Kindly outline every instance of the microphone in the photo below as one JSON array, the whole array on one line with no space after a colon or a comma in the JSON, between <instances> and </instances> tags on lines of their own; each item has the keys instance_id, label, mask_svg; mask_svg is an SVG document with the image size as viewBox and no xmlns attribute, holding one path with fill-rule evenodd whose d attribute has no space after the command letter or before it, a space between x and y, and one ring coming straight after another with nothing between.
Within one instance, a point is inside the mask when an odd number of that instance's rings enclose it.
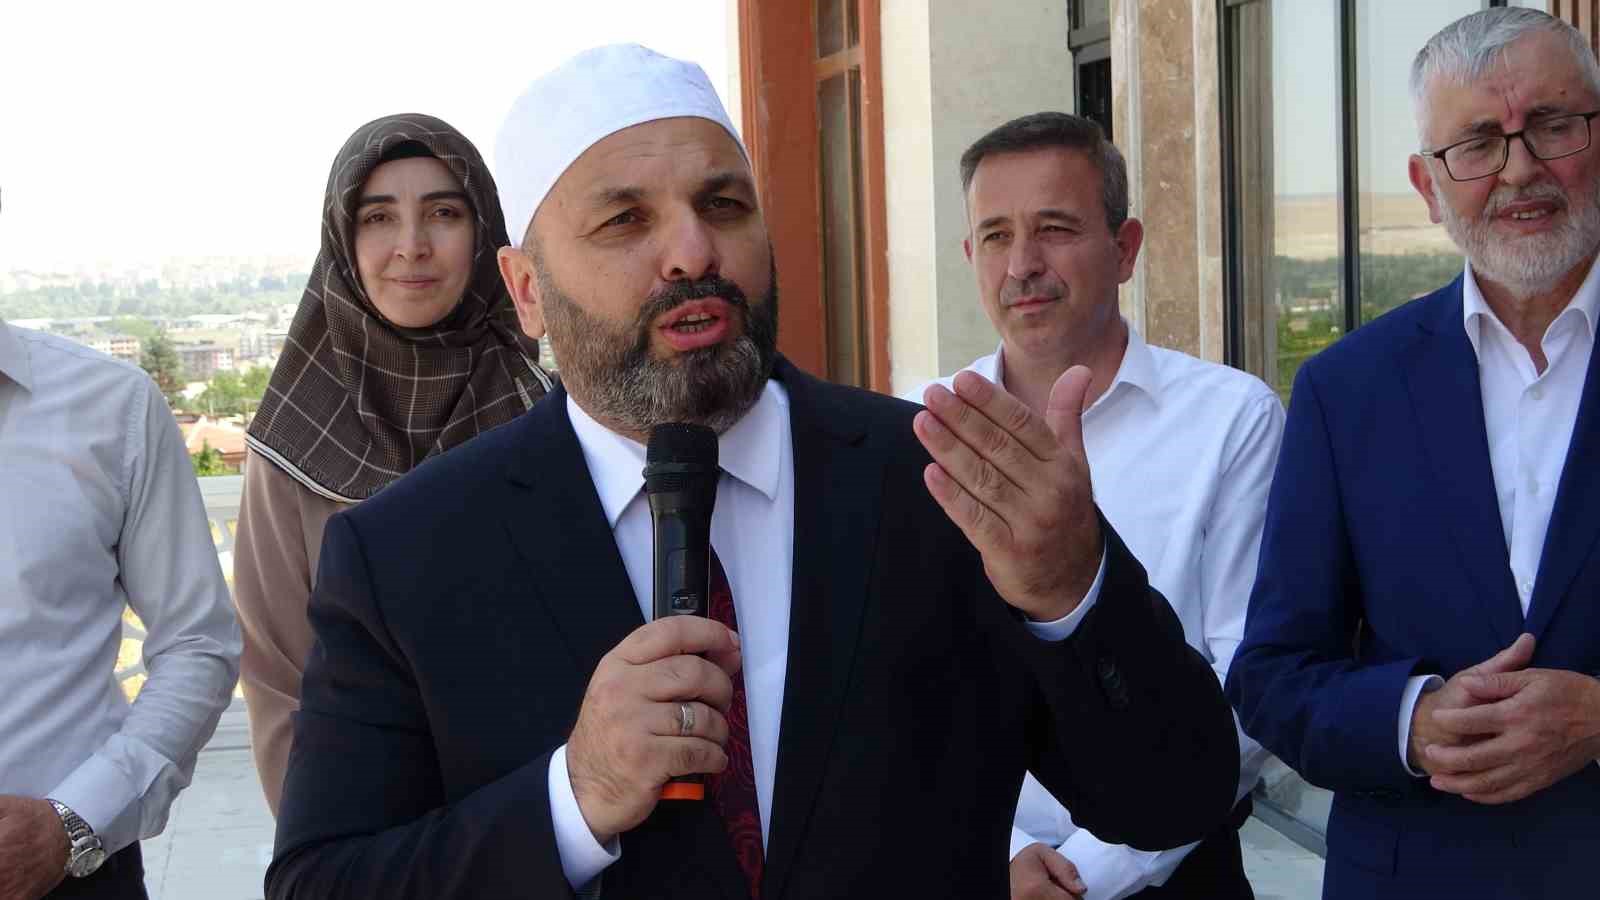
<instances>
[{"instance_id":1,"label":"microphone","mask_svg":"<svg viewBox=\"0 0 1600 900\"><path fill-rule=\"evenodd\" d=\"M653 537L653 619L679 615L709 616L710 527L719 474L717 434L703 425L669 423L652 427L648 441L644 488L651 512ZM662 787L661 799L696 800L704 799L704 779L697 775L674 778Z\"/></svg>"}]
</instances>

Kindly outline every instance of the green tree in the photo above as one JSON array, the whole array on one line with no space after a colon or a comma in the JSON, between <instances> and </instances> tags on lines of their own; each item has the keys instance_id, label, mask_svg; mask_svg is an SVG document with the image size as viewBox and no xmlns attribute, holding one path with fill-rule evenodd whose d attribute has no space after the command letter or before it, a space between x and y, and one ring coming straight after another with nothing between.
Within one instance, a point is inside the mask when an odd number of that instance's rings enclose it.
<instances>
[{"instance_id":1,"label":"green tree","mask_svg":"<svg viewBox=\"0 0 1600 900\"><path fill-rule=\"evenodd\" d=\"M118 334L125 334L137 338L143 343L153 340L162 331L156 324L141 318L128 316L115 318L105 325L105 329L111 333Z\"/></svg>"},{"instance_id":2,"label":"green tree","mask_svg":"<svg viewBox=\"0 0 1600 900\"><path fill-rule=\"evenodd\" d=\"M209 416L244 415L259 407L272 371L265 367L254 367L242 374L226 371L219 372L208 382L205 391L192 403L192 411L204 413Z\"/></svg>"},{"instance_id":3,"label":"green tree","mask_svg":"<svg viewBox=\"0 0 1600 900\"><path fill-rule=\"evenodd\" d=\"M140 362L141 366L155 381L170 405L176 405L183 386L183 377L181 362L171 341L164 332L158 332L150 339L143 342Z\"/></svg>"},{"instance_id":4,"label":"green tree","mask_svg":"<svg viewBox=\"0 0 1600 900\"><path fill-rule=\"evenodd\" d=\"M211 447L207 441L203 441L201 450L191 454L191 462L196 476L204 477L236 474L234 470L224 462L222 451Z\"/></svg>"}]
</instances>

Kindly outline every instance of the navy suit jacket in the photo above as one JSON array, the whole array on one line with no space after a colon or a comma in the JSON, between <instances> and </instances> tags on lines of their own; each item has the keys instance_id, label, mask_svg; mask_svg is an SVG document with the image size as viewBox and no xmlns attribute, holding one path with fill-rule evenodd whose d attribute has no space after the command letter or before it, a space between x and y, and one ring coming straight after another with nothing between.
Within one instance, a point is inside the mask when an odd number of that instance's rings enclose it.
<instances>
[{"instance_id":1,"label":"navy suit jacket","mask_svg":"<svg viewBox=\"0 0 1600 900\"><path fill-rule=\"evenodd\" d=\"M1064 643L1035 639L987 583L977 554L933 502L921 480L928 457L912 433L913 404L817 381L780 361L776 374L789 393L795 470L794 553L790 640L763 898L1003 897L1006 893L1009 824L1025 770L1031 768L1097 835L1141 847L1168 847L1199 839L1228 816L1239 757L1230 711L1205 661L1185 644L1179 621L1110 528L1101 600ZM547 789L548 760L573 726L588 679L600 659L643 620L558 389L523 417L444 454L363 503L329 520L310 615L318 641L308 664L267 886L273 899L569 897L553 836ZM610 898L743 898L747 892L727 838L710 803L667 803L621 839L622 857L602 874L601 895Z\"/></svg>"},{"instance_id":2,"label":"navy suit jacket","mask_svg":"<svg viewBox=\"0 0 1600 900\"><path fill-rule=\"evenodd\" d=\"M1600 673L1600 481L1594 468L1600 457L1600 353L1593 354L1526 621L1513 580L1490 465L1477 362L1463 324L1462 281L1458 280L1357 330L1304 365L1297 376L1269 506L1244 641L1234 658L1226 688L1246 731L1311 782L1336 792L1327 833L1326 898L1595 897L1596 860L1600 858L1600 767L1590 766L1522 802L1490 808L1436 790L1405 772L1399 753L1399 708L1408 677L1433 672L1445 677L1495 655L1527 630L1539 640L1533 666Z\"/></svg>"}]
</instances>

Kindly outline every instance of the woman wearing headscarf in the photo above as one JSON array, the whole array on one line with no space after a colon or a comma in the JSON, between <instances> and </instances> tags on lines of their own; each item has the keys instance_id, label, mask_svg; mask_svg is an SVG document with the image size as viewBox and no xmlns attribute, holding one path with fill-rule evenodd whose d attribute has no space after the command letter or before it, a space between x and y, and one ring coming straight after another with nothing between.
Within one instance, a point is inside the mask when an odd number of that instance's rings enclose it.
<instances>
[{"instance_id":1,"label":"woman wearing headscarf","mask_svg":"<svg viewBox=\"0 0 1600 900\"><path fill-rule=\"evenodd\" d=\"M496 251L508 242L494 181L475 147L449 124L424 115L381 118L358 129L339 152L328 179L323 210L320 252L259 410L248 430L244 485L234 552L234 588L245 644L241 673L256 764L269 805L275 816L287 761L302 672L313 641L307 611L324 525L341 508L369 497L426 460L524 412L552 386L538 364L538 340L523 334L497 268Z\"/></svg>"}]
</instances>

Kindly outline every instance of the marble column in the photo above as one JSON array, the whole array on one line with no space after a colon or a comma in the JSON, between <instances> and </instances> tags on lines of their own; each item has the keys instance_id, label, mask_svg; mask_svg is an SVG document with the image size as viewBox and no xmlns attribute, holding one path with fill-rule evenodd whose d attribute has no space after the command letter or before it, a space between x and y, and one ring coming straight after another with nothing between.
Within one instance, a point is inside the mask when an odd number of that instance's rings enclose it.
<instances>
[{"instance_id":1,"label":"marble column","mask_svg":"<svg viewBox=\"0 0 1600 900\"><path fill-rule=\"evenodd\" d=\"M1219 129L1217 6L1214 0L1111 0L1111 50L1113 89L1113 128L1129 166L1133 212L1145 225L1145 245L1133 279L1122 288L1123 311L1151 343L1221 362L1224 353L1222 231L1222 192Z\"/></svg>"}]
</instances>

